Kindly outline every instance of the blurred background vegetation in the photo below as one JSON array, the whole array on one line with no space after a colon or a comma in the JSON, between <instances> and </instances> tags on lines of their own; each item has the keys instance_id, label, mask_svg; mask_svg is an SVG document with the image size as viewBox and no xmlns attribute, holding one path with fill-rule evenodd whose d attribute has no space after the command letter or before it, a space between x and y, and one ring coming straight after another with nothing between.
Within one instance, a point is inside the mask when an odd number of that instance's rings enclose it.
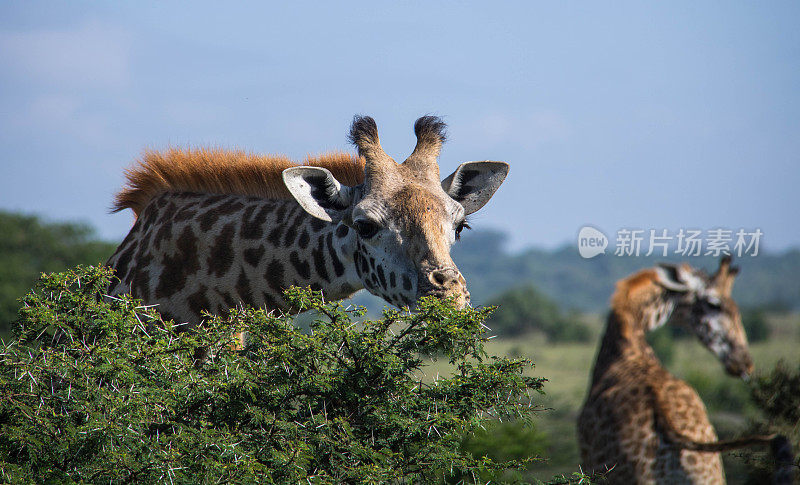
<instances>
[{"instance_id":1,"label":"blurred background vegetation","mask_svg":"<svg viewBox=\"0 0 800 485\"><path fill-rule=\"evenodd\" d=\"M475 304L499 306L487 324L497 336L486 348L491 354L530 358L536 365L536 375L548 378L544 403L546 411L537 413L531 423L499 423L478 434L464 437L462 446L476 453L503 458L537 455L544 459L531 465L528 476L516 478L547 480L558 474L568 475L576 470L579 460L574 421L583 402L598 342L603 329L608 302L617 280L659 261L679 262L680 258L602 256L583 260L572 245L553 250L529 249L515 254L506 250L504 234L490 231L471 231L453 248L453 257L466 278ZM785 418L786 412L773 412L783 418L770 417L769 388L794 389L800 372L800 248L778 253L765 253L735 261L742 269L734 288L734 297L739 304L759 374L750 385L726 375L718 361L692 337L677 328L663 328L649 335L649 340L668 369L697 388L721 437L732 437L778 420L795 442L799 440L797 422ZM18 299L28 291L42 272L60 271L77 265L103 263L114 251L116 243L98 240L94 228L82 223L50 223L36 216L0 211L0 336L7 338L19 307ZM755 451L724 454L729 483L759 483L752 464ZM378 314L384 303L362 291L353 301L368 306L371 314ZM714 257L691 258L690 264L712 270L719 264ZM430 368L430 376L449 371L438 363Z\"/></svg>"},{"instance_id":2,"label":"blurred background vegetation","mask_svg":"<svg viewBox=\"0 0 800 485\"><path fill-rule=\"evenodd\" d=\"M93 228L83 223L47 223L36 216L0 211L0 336L8 336L11 323L16 317L19 306L18 299L28 292L41 273L60 271L81 264L92 264L105 261L114 251L116 244L98 240Z\"/></svg>"}]
</instances>

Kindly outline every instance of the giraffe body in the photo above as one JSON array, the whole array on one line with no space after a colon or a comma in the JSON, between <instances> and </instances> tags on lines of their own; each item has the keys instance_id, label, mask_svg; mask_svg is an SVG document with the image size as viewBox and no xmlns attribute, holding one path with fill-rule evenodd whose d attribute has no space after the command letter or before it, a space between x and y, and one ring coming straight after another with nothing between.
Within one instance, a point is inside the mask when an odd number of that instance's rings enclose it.
<instances>
[{"instance_id":1,"label":"giraffe body","mask_svg":"<svg viewBox=\"0 0 800 485\"><path fill-rule=\"evenodd\" d=\"M465 281L450 257L450 248L465 227L465 216L483 207L502 182L509 168L504 162L466 162L444 180L440 180L437 160L444 137L444 124L435 117L421 117L414 126L418 144L405 162L399 165L381 149L373 119L356 116L349 136L359 149L360 158L341 154L310 159L305 165L296 165L282 157L260 157L222 150L170 150L165 153L147 153L143 162L128 172L128 186L118 194L115 210L133 209L138 219L125 239L108 262L118 278L109 289L109 294L131 293L178 323L199 324L203 311L220 314L239 304L272 309L287 309L282 292L292 284L322 290L326 299L342 299L363 288L397 306L413 306L420 296L450 297L463 306L470 300Z\"/></svg>"},{"instance_id":2,"label":"giraffe body","mask_svg":"<svg viewBox=\"0 0 800 485\"><path fill-rule=\"evenodd\" d=\"M676 484L713 484L726 482L718 451L766 441L769 437L758 437L720 442L708 418L704 404L691 386L672 375L661 364L644 338L647 332L668 322L686 325L724 364L729 374L746 377L753 368L737 307L729 295L737 269L730 267L730 259L724 259L716 275L708 277L686 265L661 267L640 272L619 282L612 300L612 307L594 369L589 392L578 420L578 434L584 471L606 472L609 483Z\"/></svg>"}]
</instances>

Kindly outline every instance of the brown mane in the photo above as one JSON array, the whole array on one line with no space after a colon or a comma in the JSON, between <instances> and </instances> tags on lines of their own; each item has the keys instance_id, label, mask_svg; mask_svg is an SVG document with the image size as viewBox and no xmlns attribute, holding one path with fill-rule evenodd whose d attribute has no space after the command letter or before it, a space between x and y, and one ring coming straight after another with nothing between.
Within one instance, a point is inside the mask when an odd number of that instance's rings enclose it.
<instances>
[{"instance_id":1,"label":"brown mane","mask_svg":"<svg viewBox=\"0 0 800 485\"><path fill-rule=\"evenodd\" d=\"M615 290L611 298L611 307L618 310L627 309L640 305L641 300L647 297L657 278L655 270L647 268L616 282Z\"/></svg>"},{"instance_id":2,"label":"brown mane","mask_svg":"<svg viewBox=\"0 0 800 485\"><path fill-rule=\"evenodd\" d=\"M162 193L170 191L187 191L220 194L236 194L262 197L270 199L290 199L291 195L284 185L281 174L284 169L299 165L283 155L257 155L244 152L219 149L183 149L171 148L163 152L147 150L137 164L125 171L126 184L115 196L112 212L117 212L130 207L137 216L150 200ZM364 176L364 159L355 155L338 152L331 152L314 157L308 156L303 164L328 169L341 184L353 186L362 183Z\"/></svg>"}]
</instances>

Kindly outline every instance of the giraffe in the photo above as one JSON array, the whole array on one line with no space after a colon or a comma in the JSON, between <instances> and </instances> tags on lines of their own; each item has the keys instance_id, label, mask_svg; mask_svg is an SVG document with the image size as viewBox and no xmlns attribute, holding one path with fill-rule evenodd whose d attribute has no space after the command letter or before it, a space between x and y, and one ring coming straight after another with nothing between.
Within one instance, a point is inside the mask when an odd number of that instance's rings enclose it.
<instances>
[{"instance_id":1,"label":"giraffe","mask_svg":"<svg viewBox=\"0 0 800 485\"><path fill-rule=\"evenodd\" d=\"M471 300L464 278L450 256L450 248L468 226L465 218L485 205L505 179L509 168L505 162L481 161L462 163L451 175L440 181L438 160L447 127L439 117L423 116L415 122L416 148L401 165L397 163L381 148L376 122L369 116L355 116L348 137L357 148L359 156L335 153L309 159L300 166L281 156L257 156L235 151L171 149L163 153L146 151L142 161L127 171L127 186L117 194L113 211L132 209L137 220L107 264L115 269L117 280L110 285L109 295L129 293L158 308L164 318L189 327L201 321L201 311L220 314L240 304L286 311L282 291L292 284L322 290L328 300L344 299L363 287L394 305L413 307L420 296L451 297L461 307Z\"/></svg>"},{"instance_id":2,"label":"giraffe","mask_svg":"<svg viewBox=\"0 0 800 485\"><path fill-rule=\"evenodd\" d=\"M709 421L704 404L688 384L670 374L660 363L644 337L647 332L667 323L685 325L716 355L730 375L747 378L754 368L738 309L730 295L738 268L731 266L731 257L723 257L717 272L710 277L688 265L662 265L641 271L618 282L613 296L605 333L597 357L588 394L578 420L578 435L584 469L599 472L609 470L607 477L610 483L699 483L703 484L724 483L725 479L719 452L771 440L773 436L754 436L733 440L719 441Z\"/></svg>"}]
</instances>

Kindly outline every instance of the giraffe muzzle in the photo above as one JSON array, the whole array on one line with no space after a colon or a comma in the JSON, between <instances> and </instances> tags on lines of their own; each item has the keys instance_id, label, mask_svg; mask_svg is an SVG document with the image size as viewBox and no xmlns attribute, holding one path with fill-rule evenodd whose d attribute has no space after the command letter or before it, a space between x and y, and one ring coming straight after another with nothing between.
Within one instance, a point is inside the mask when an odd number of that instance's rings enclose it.
<instances>
[{"instance_id":1,"label":"giraffe muzzle","mask_svg":"<svg viewBox=\"0 0 800 485\"><path fill-rule=\"evenodd\" d=\"M754 370L754 365L753 360L748 351L742 348L735 348L724 361L725 370L728 374L736 377L740 377L747 380Z\"/></svg>"},{"instance_id":2,"label":"giraffe muzzle","mask_svg":"<svg viewBox=\"0 0 800 485\"><path fill-rule=\"evenodd\" d=\"M444 267L430 271L427 275L427 282L420 289L420 296L432 295L441 298L452 297L457 307L462 308L468 305L470 301L470 294L467 289L465 279L457 269L452 267Z\"/></svg>"}]
</instances>

